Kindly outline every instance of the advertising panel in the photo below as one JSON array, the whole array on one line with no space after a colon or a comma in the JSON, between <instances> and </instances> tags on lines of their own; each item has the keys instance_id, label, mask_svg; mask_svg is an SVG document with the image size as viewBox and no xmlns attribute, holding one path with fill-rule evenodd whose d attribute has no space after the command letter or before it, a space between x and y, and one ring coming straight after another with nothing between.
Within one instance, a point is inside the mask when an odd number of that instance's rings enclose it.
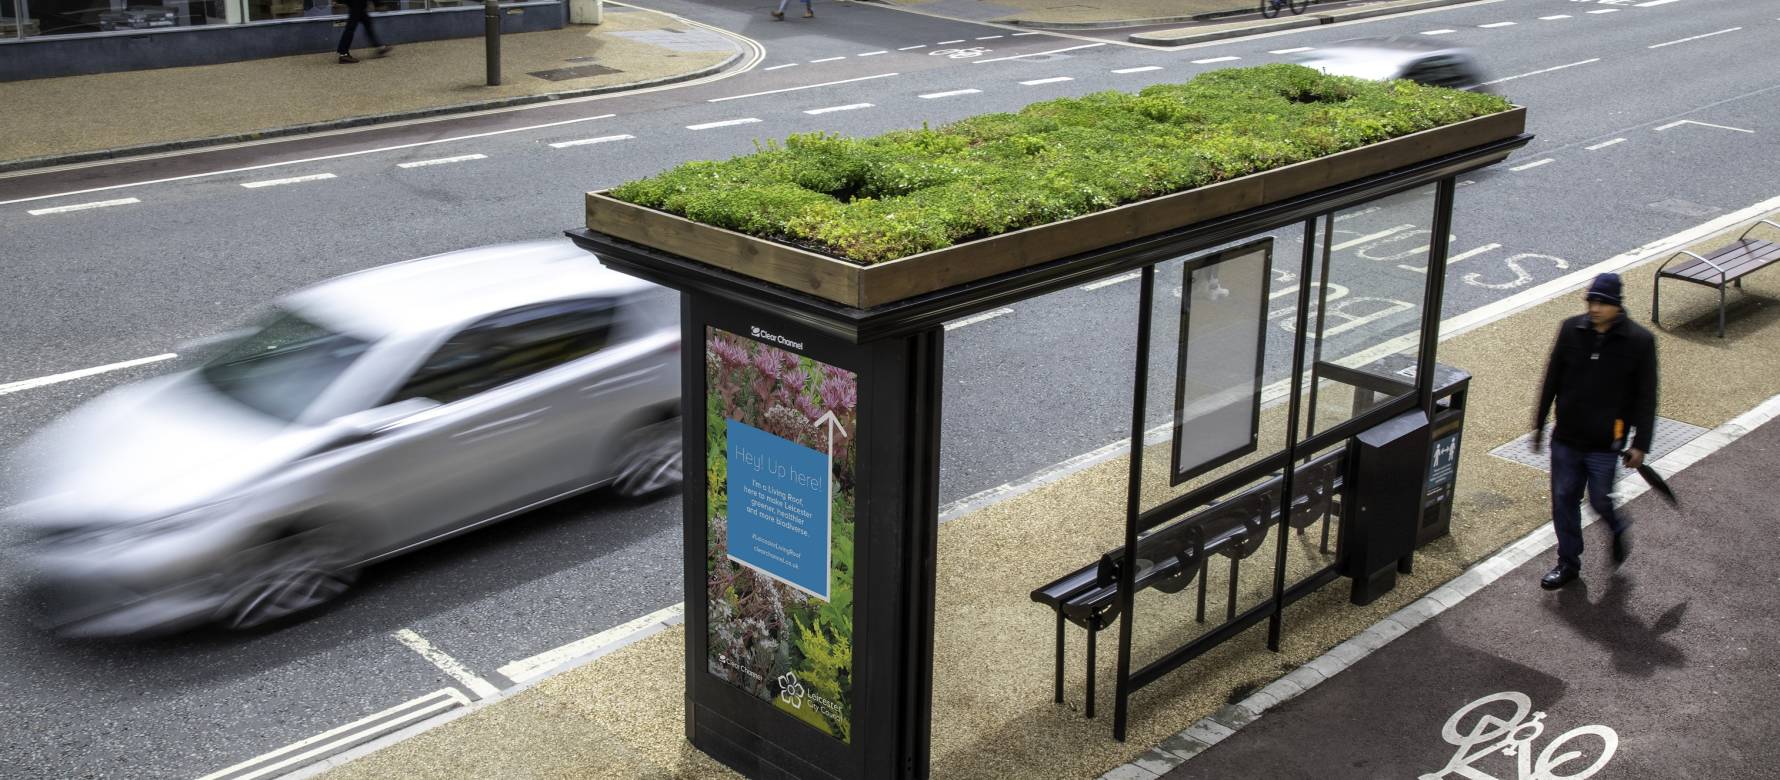
<instances>
[{"instance_id":1,"label":"advertising panel","mask_svg":"<svg viewBox=\"0 0 1780 780\"><path fill-rule=\"evenodd\" d=\"M1181 300L1179 357L1177 364L1171 479L1177 485L1258 449L1260 400L1271 274L1272 238L1267 238L1186 262Z\"/></svg>"},{"instance_id":2,"label":"advertising panel","mask_svg":"<svg viewBox=\"0 0 1780 780\"><path fill-rule=\"evenodd\" d=\"M809 725L844 742L851 742L854 550L854 469L856 461L857 378L854 373L762 341L706 327L706 380L707 588L707 666L710 673Z\"/></svg>"}]
</instances>

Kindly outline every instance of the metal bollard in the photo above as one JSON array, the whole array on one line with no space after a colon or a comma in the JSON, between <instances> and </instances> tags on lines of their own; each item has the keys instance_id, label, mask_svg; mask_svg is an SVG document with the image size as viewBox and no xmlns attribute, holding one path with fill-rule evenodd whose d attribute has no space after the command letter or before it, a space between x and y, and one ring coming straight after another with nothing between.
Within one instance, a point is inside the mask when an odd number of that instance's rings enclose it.
<instances>
[{"instance_id":1,"label":"metal bollard","mask_svg":"<svg viewBox=\"0 0 1780 780\"><path fill-rule=\"evenodd\" d=\"M488 87L501 85L500 52L501 16L499 0L484 0L486 77Z\"/></svg>"}]
</instances>

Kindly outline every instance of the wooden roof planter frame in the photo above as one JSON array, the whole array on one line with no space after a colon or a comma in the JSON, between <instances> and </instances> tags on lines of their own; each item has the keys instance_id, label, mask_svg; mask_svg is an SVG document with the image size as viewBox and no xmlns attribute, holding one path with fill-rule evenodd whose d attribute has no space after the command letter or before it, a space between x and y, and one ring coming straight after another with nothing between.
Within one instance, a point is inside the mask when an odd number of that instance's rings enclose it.
<instances>
[{"instance_id":1,"label":"wooden roof planter frame","mask_svg":"<svg viewBox=\"0 0 1780 780\"><path fill-rule=\"evenodd\" d=\"M605 191L586 193L586 232L636 244L851 309L867 311L1150 236L1254 210L1426 162L1516 139L1525 144L1525 109L1513 105L1506 110L1183 191L867 265L787 243L697 222L674 214L617 199Z\"/></svg>"}]
</instances>

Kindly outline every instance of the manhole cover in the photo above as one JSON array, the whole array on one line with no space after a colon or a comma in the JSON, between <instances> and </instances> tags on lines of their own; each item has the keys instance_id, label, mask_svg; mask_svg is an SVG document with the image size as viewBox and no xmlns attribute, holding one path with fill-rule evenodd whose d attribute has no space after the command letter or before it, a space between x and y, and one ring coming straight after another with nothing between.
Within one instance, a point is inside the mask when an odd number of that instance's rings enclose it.
<instances>
[{"instance_id":1,"label":"manhole cover","mask_svg":"<svg viewBox=\"0 0 1780 780\"><path fill-rule=\"evenodd\" d=\"M1647 461L1660 458L1706 432L1704 428L1658 416L1656 421L1651 450L1647 455ZM1550 472L1550 449L1536 454L1531 451L1532 432L1530 432L1490 451L1492 455ZM1615 480L1624 478L1629 472L1621 466ZM1551 429L1548 424L1546 431L1548 443Z\"/></svg>"},{"instance_id":2,"label":"manhole cover","mask_svg":"<svg viewBox=\"0 0 1780 780\"><path fill-rule=\"evenodd\" d=\"M622 72L619 70L596 64L585 64L563 68L533 72L527 74L538 78L553 81L560 81L584 78Z\"/></svg>"}]
</instances>

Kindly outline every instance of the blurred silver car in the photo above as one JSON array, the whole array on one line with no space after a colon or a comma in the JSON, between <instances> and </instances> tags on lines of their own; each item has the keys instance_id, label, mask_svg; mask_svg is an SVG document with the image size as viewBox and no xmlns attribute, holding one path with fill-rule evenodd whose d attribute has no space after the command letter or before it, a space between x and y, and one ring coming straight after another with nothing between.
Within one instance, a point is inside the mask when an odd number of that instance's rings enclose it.
<instances>
[{"instance_id":1,"label":"blurred silver car","mask_svg":"<svg viewBox=\"0 0 1780 780\"><path fill-rule=\"evenodd\" d=\"M47 427L20 449L21 469L38 472L9 514L27 530L22 552L49 624L63 634L93 636L158 632L212 621L239 628L262 625L317 606L347 591L360 567L592 488L610 485L621 495L645 495L679 482L677 300L671 292L602 267L594 257L563 239L472 249L352 273L286 297L256 326L215 345L202 367L113 390Z\"/></svg>"},{"instance_id":2,"label":"blurred silver car","mask_svg":"<svg viewBox=\"0 0 1780 780\"><path fill-rule=\"evenodd\" d=\"M1469 50L1423 39L1394 36L1387 37L1352 39L1321 47L1300 56L1299 63L1331 75L1350 76L1372 80L1406 79L1433 86L1487 91L1482 84L1486 79L1475 57Z\"/></svg>"}]
</instances>

